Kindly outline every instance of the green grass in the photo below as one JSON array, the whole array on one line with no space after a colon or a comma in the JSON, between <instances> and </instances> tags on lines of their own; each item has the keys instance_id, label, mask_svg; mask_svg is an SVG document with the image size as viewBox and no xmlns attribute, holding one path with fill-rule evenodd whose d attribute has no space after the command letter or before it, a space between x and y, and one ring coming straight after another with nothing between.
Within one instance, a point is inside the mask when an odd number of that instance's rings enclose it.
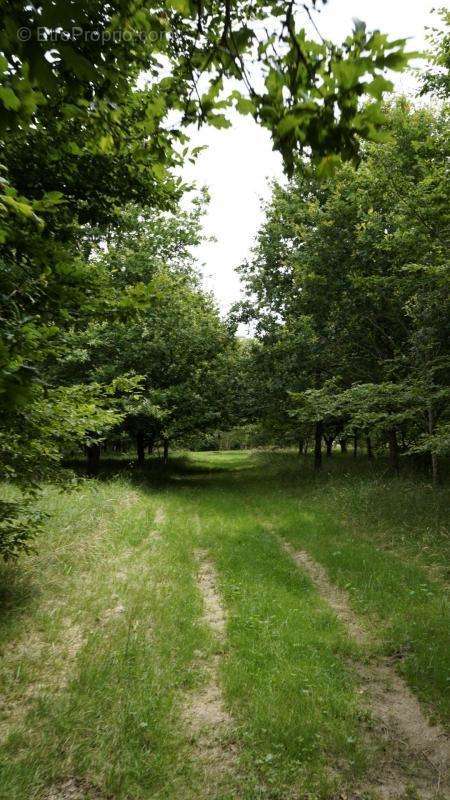
<instances>
[{"instance_id":1,"label":"green grass","mask_svg":"<svg viewBox=\"0 0 450 800\"><path fill-rule=\"evenodd\" d=\"M297 471L291 462L291 470L278 475L276 498L261 498L258 504L268 519L272 519L277 531L295 546L304 548L326 568L332 580L347 591L358 614L376 628L381 651L401 657L399 668L419 696L444 723L450 719L450 652L448 634L450 618L446 579L449 559L448 512L450 497L448 487L435 492L426 484L408 477L389 481L360 464L346 460L329 467L329 472L317 480L311 479L299 486L294 484L293 477Z\"/></svg>"},{"instance_id":2,"label":"green grass","mask_svg":"<svg viewBox=\"0 0 450 800\"><path fill-rule=\"evenodd\" d=\"M191 768L180 732L176 703L177 694L196 678L190 669L194 650L203 644L204 635L193 623L201 611L193 580L188 540L176 525L168 527L167 535L160 539L153 536L155 512L162 498L160 493L151 497L121 481L88 484L80 491L62 497L51 490L42 502L46 509L54 512L46 544L20 577L21 613L18 617L10 599L5 639L24 641L20 653L7 647L2 688L14 704L29 685L33 692L28 713L17 722L3 748L1 798L41 797L44 788L74 776L87 777L92 788L99 786L114 796L171 797L186 780ZM70 653L73 625L81 642L77 653Z\"/></svg>"},{"instance_id":3,"label":"green grass","mask_svg":"<svg viewBox=\"0 0 450 800\"><path fill-rule=\"evenodd\" d=\"M46 533L37 543L37 553L1 570L0 687L5 700L0 710L0 800L44 800L50 788L70 779L82 781L85 797L120 800L199 800L329 798L358 782L377 757L378 737L368 737L368 713L360 694L353 660L364 656L309 580L280 548L277 535L306 550L327 569L331 579L348 591L353 607L373 635L372 653L400 653L398 666L429 712L444 721L448 712L448 613L444 576L448 487L433 493L425 481L411 476L391 481L363 461L336 458L319 477L312 475L310 464L281 453L238 453L180 455L165 472L153 462L144 473L111 461L98 480L85 481L70 494L47 488L40 503L50 515ZM228 615L227 641L220 653L220 680L225 702L233 717L237 764L234 773L223 778L220 794L214 794L182 718L183 702L206 680L198 654L207 659L218 648L202 622L202 600L196 584L195 550L205 548L216 568L222 602Z\"/></svg>"}]
</instances>

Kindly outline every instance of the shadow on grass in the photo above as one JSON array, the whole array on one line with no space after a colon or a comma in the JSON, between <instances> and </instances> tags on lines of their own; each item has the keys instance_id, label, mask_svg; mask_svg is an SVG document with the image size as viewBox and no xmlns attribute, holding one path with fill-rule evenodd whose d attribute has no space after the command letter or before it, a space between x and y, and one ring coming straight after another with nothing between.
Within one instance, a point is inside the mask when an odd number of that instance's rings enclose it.
<instances>
[{"instance_id":1,"label":"shadow on grass","mask_svg":"<svg viewBox=\"0 0 450 800\"><path fill-rule=\"evenodd\" d=\"M20 562L0 563L0 637L6 645L8 638L8 628L12 629L17 618L29 612L31 607L37 603L41 593L39 584L28 572L23 569L21 560Z\"/></svg>"},{"instance_id":2,"label":"shadow on grass","mask_svg":"<svg viewBox=\"0 0 450 800\"><path fill-rule=\"evenodd\" d=\"M239 483L245 484L246 490L259 485L264 489L270 484L286 488L291 487L306 489L317 488L330 482L339 484L368 479L386 479L394 483L399 480L413 480L425 483L430 481L429 471L421 465L404 460L400 477L391 474L386 457L379 458L372 462L362 455L355 459L351 454L335 453L332 458L324 458L321 472L314 472L313 455L299 457L291 451L241 451L204 451L191 456L187 454L173 455L165 465L158 457L148 457L144 466L138 466L134 458L126 454L121 457L102 458L97 475L89 475L84 462L80 460L65 461L65 466L74 471L76 475L94 480L107 481L119 476L127 478L141 489L166 487L175 491L184 487L200 487L205 490L229 488L236 492ZM442 474L448 476L448 464L443 464Z\"/></svg>"}]
</instances>

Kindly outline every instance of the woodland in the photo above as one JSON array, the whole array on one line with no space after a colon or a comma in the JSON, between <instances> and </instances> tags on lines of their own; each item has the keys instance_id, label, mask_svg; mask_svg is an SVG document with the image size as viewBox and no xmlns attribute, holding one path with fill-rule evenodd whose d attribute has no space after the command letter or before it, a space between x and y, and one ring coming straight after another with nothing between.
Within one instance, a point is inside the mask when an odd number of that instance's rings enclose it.
<instances>
[{"instance_id":1,"label":"woodland","mask_svg":"<svg viewBox=\"0 0 450 800\"><path fill-rule=\"evenodd\" d=\"M0 800L421 800L444 800L448 784L448 530L450 437L449 386L449 13L436 9L424 54L357 19L344 42L322 36L320 11L338 0L39 0L11 0L0 7L0 656ZM229 128L240 114L267 131L283 162L284 179L273 183L251 254L238 268L243 296L226 315L205 284L196 253L206 237L207 188L182 180L183 166L196 164L202 148L191 144L193 129ZM394 91L395 75L410 70L417 88L406 96Z\"/></svg>"}]
</instances>

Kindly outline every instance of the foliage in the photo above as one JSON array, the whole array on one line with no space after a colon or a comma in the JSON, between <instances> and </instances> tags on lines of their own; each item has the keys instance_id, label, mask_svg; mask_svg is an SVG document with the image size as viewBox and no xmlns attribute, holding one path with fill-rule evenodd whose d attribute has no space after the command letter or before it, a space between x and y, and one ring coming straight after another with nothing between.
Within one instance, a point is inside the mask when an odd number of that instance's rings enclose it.
<instances>
[{"instance_id":1,"label":"foliage","mask_svg":"<svg viewBox=\"0 0 450 800\"><path fill-rule=\"evenodd\" d=\"M220 127L230 124L222 112L232 101L241 113L250 113L271 132L276 145L291 168L295 150L310 147L318 157L339 154L355 156L359 135L373 140L383 119L379 98L393 86L383 75L386 69L401 70L408 63L404 39L392 41L379 31L368 32L363 22L356 20L353 31L340 46L319 37L319 41L306 37L304 12L316 28L314 0L297 9L295 2L267 0L233 2L148 0L106 3L95 0L81 6L59 0L34 6L16 0L3 11L1 41L3 84L0 95L3 129L32 121L46 104L58 107L58 114L81 120L87 115L95 120L98 134L91 142L94 150L113 148L116 130L121 140L125 119L122 108L123 98L143 70L149 77L152 95L147 104L147 134L155 134L155 127L170 109L180 111L184 123L199 120ZM240 89L221 94L223 77L237 79ZM371 104L362 109L359 101L364 94L372 96ZM257 62L260 73L258 83L254 74Z\"/></svg>"},{"instance_id":2,"label":"foliage","mask_svg":"<svg viewBox=\"0 0 450 800\"><path fill-rule=\"evenodd\" d=\"M40 532L46 517L33 506L34 496L21 502L17 500L0 500L0 553L5 561L15 560L22 551L31 552L30 540Z\"/></svg>"},{"instance_id":3,"label":"foliage","mask_svg":"<svg viewBox=\"0 0 450 800\"><path fill-rule=\"evenodd\" d=\"M359 170L345 164L324 183L313 169L301 171L286 189L276 186L252 261L241 268L251 298L242 311L243 317L255 316L266 363L263 409L265 415L319 424L333 436L363 431L376 436L381 445L394 429L412 450L436 452L435 425L447 423L449 354L446 330L448 319L448 186L446 174L448 153L448 111L413 110L404 100L388 109L390 143L367 146ZM276 374L282 375L277 388L273 381Z\"/></svg>"},{"instance_id":4,"label":"foliage","mask_svg":"<svg viewBox=\"0 0 450 800\"><path fill-rule=\"evenodd\" d=\"M231 342L211 297L201 290L197 273L193 267L191 247L200 241L200 217L203 205L196 202L191 211L172 213L147 212L131 206L123 212L121 228L112 237L105 251L99 249L93 257L97 269L105 278L106 313L101 317L94 315L83 328L75 327L66 333L65 356L55 370L55 382L108 386L111 381L129 373L140 377L140 394L128 401L122 426L133 436L138 436L150 445L161 439L175 440L217 422L218 405L215 389L215 359ZM110 434L117 437L117 428Z\"/></svg>"},{"instance_id":5,"label":"foliage","mask_svg":"<svg viewBox=\"0 0 450 800\"><path fill-rule=\"evenodd\" d=\"M441 19L441 27L432 27L429 33L428 38L431 50L430 55L430 66L423 72L422 79L422 94L430 94L445 100L450 96L450 13L446 7L442 7L439 11L439 15Z\"/></svg>"}]
</instances>

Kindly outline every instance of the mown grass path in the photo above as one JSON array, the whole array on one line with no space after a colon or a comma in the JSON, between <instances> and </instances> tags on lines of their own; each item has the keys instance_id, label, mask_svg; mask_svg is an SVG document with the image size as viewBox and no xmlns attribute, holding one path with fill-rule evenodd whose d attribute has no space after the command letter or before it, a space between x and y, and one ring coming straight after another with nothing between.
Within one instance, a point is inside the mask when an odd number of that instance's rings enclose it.
<instances>
[{"instance_id":1,"label":"mown grass path","mask_svg":"<svg viewBox=\"0 0 450 800\"><path fill-rule=\"evenodd\" d=\"M38 553L2 574L0 750L0 800L194 800L278 800L446 797L443 728L428 728L428 721L445 724L448 699L448 609L443 571L446 490L431 499L429 489L406 479L389 486L379 474L349 475L351 464L344 461L317 479L289 456L222 453L179 459L163 474L157 469L106 474L64 495L50 488L41 502L51 515L45 540L38 544ZM408 743L365 688L378 675L381 694L407 684L424 723ZM310 570L290 557L302 550L328 582L328 594ZM420 514L411 517L411 493L421 494ZM385 501L375 520L368 509L382 496ZM422 747L426 730L433 730L434 741Z\"/></svg>"}]
</instances>

